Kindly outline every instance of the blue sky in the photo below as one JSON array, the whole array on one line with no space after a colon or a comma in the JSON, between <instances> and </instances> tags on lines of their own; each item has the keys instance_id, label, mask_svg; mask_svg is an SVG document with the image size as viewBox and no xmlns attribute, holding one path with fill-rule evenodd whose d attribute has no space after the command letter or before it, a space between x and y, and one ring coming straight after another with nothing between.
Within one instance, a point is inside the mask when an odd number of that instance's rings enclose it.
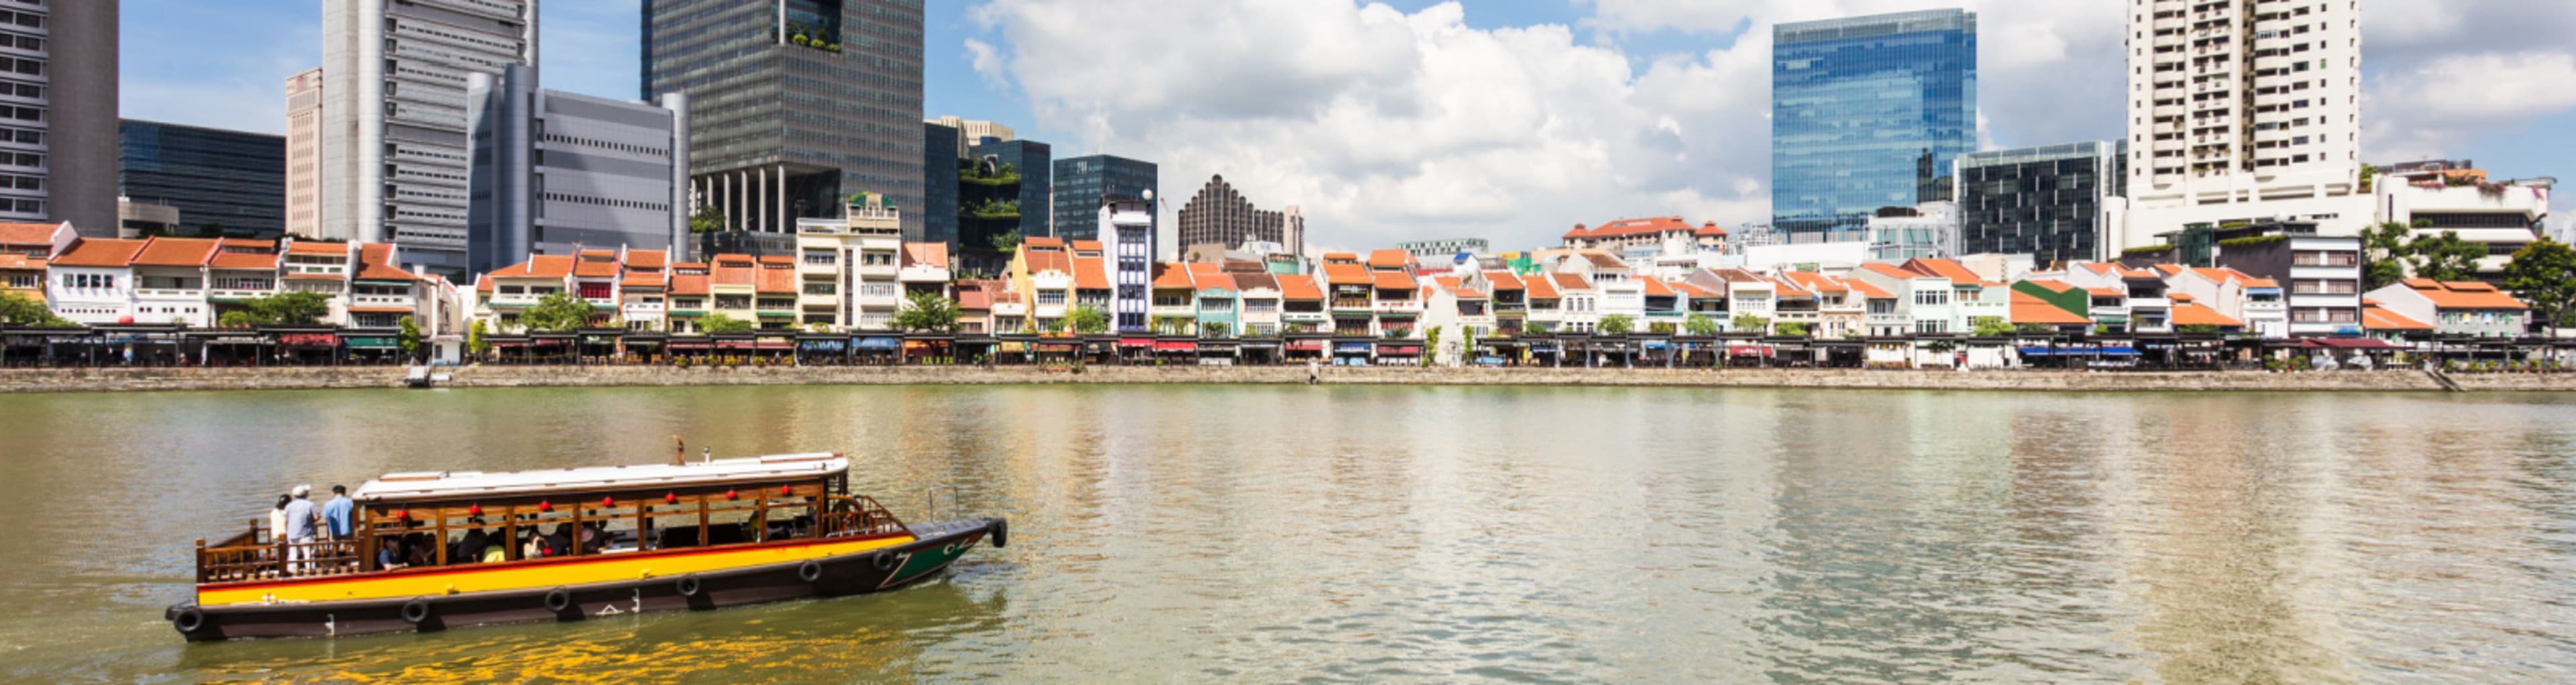
<instances>
[{"instance_id":1,"label":"blue sky","mask_svg":"<svg viewBox=\"0 0 2576 685\"><path fill-rule=\"evenodd\" d=\"M1164 195L1185 196L1209 173L1225 173L1263 206L1303 203L1319 237L1361 243L1457 232L1535 239L1578 221L1673 213L1736 224L1767 207L1760 73L1770 21L1806 18L1801 12L1909 9L1942 5L1932 0L1659 0L1393 1L1394 19L1335 0L1230 3L1213 0L928 0L925 114L996 120L1056 146L1059 156L1109 151L1164 163ZM2397 129L2365 137L2364 158L2386 161L2395 150L2474 159L2501 177L2569 174L2576 140L2576 61L2563 39L2576 33L2576 12L2506 0L2463 0L2434 6L2466 17L2420 18L2424 5L2377 2L2365 17L2366 85L2474 82L2472 93L2502 93L2502 106L2369 99L2364 119ZM123 109L126 117L275 133L283 130L283 79L320 62L317 0L125 0L122 31ZM1314 49L1362 27L1410 23L1414 36L1391 41L1428 57L1453 48L1526 61L1494 83L1531 86L1530 102L1592 97L1618 100L1616 117L1560 102L1531 121L1635 129L1528 147L1523 156L1479 152L1477 138L1425 151L1451 157L1424 161L1378 159L1336 137L1381 135L1340 126L1326 103L1369 102L1362 112L1405 114L1420 103L1394 103L1365 85L1392 78L1422 92L1442 85L1358 68L1316 76ZM2117 69L2099 79L2068 74L2090 58L2117 58L2116 0L1958 0L1979 10L1985 33L1980 89L1993 146L2034 145L2120 136ZM637 0L552 0L544 4L541 69L547 87L608 97L637 98ZM1257 50L1212 64L1101 61L1095 74L1043 62L1075 39L1121 40L1188 49L1192 43L1253 42ZM1276 14L1281 9L1338 18L1302 35L1193 35L1189 27L1149 26L1156 14ZM1281 99L1313 98L1236 121L1211 121L1192 109L1192 85L1264 82L1288 73ZM1115 85L1163 79L1184 92L1161 100L1120 101L1036 86L1069 74ZM1678 135L1685 159L1636 158L1629 138ZM1050 16L1119 14L1142 18L1071 33L1047 24ZM1554 157L1605 154L1595 165L1543 169ZM2024 47L2055 40L2068 45L2032 48L2068 55L2060 63L2029 59ZM1397 131L1446 130L1463 122L1426 119ZM1514 200L1552 191L1587 199L1578 203ZM1185 137L1244 137L1238 146L1211 145ZM1557 66L1594 68L1600 74L1550 74ZM970 40L994 53L979 69ZM2511 67L2480 69L2478 57Z\"/></svg>"}]
</instances>

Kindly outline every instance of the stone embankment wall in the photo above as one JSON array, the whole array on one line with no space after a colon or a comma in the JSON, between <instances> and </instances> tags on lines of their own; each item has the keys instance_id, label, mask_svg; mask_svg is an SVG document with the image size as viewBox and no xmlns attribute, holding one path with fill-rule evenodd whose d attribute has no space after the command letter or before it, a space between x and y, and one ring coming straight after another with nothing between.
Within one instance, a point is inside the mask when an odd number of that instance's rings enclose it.
<instances>
[{"instance_id":1,"label":"stone embankment wall","mask_svg":"<svg viewBox=\"0 0 2576 685\"><path fill-rule=\"evenodd\" d=\"M1828 388L2035 391L2440 391L2438 383L2418 371L2334 372L2283 374L2252 372L2168 372L2100 373L2048 371L2001 371L1723 370L1327 368L1321 374L1327 384ZM1080 372L1023 367L799 367L685 368L617 366L482 366L443 370L452 376L443 388L756 385L1193 384L1305 384L1309 378L1305 367L1089 367ZM404 369L389 367L266 368L70 369L0 370L0 392L381 388L401 387ZM2453 376L2470 391L2576 391L2576 374L2489 374Z\"/></svg>"}]
</instances>

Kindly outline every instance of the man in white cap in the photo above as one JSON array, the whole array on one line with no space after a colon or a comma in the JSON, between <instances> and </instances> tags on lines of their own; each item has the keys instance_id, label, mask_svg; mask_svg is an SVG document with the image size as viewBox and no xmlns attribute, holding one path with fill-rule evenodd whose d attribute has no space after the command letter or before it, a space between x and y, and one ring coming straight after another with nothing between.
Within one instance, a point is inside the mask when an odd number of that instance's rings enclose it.
<instances>
[{"instance_id":1,"label":"man in white cap","mask_svg":"<svg viewBox=\"0 0 2576 685\"><path fill-rule=\"evenodd\" d=\"M290 572L299 574L307 570L309 565L305 563L312 555L312 543L317 541L317 509L309 499L310 485L297 485L290 492L292 499L285 508L286 522L285 538L290 544L288 555Z\"/></svg>"}]
</instances>

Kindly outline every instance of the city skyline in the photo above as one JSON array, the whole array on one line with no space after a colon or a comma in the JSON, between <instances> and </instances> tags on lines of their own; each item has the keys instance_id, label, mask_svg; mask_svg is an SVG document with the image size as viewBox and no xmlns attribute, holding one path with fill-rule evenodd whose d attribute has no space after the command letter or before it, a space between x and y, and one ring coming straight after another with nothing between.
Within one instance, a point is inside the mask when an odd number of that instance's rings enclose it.
<instances>
[{"instance_id":1,"label":"city skyline","mask_svg":"<svg viewBox=\"0 0 2576 685\"><path fill-rule=\"evenodd\" d=\"M1060 158L1100 153L1157 160L1174 179L1224 174L1276 203L1305 206L1317 245L1362 245L1444 235L1480 235L1505 245L1538 243L1571 224L1669 213L1736 226L1769 214L1767 120L1769 27L1772 22L1942 7L1977 10L1993 37L1981 44L1981 150L2111 139L2120 136L2121 17L2116 4L2005 2L1844 2L1785 8L1602 0L1564 5L1327 5L1272 17L1238 5L1127 3L1092 12L1123 46L1088 60L1056 59L1074 34L1045 22L1044 2L1004 0L986 3L930 3L926 25L925 110L1010 123L1029 138L1053 142ZM2364 18L2362 161L2473 157L2502 177L2556 175L2552 152L2576 148L2576 87L2576 52L2543 39L2576 24L2576 8L2532 7L2489 1L2443 6L2373 6ZM243 2L217 8L155 0L134 0L124 24L124 117L268 133L284 131L283 79L319 62L319 14L309 2ZM631 100L636 87L635 2L545 4L543 66L549 88ZM1250 54L1182 32L1157 36L1155 27L1186 20L1219 27L1265 21L1317 50ZM220 39L245 32L276 37L252 48ZM1442 104L1453 98L1481 98L1466 118ZM1092 86L1111 76L1141 86L1112 93ZM1494 69L1462 69L1462 58L1481 59ZM1378 116L1365 126L1349 122L1352 111ZM1147 57L1170 65L1139 70Z\"/></svg>"}]
</instances>

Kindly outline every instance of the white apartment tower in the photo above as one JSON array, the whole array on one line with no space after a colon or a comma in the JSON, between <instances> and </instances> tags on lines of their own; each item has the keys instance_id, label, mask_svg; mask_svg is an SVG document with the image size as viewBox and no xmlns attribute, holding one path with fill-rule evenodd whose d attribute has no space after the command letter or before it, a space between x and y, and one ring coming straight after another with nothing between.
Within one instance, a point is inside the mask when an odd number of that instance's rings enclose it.
<instances>
[{"instance_id":1,"label":"white apartment tower","mask_svg":"<svg viewBox=\"0 0 2576 685\"><path fill-rule=\"evenodd\" d=\"M2132 208L2119 248L2159 243L2157 236L2192 225L2270 218L2316 220L2320 234L2355 235L2370 221L2371 202L2358 186L2360 38L2358 0L2129 0L2129 151L2127 188Z\"/></svg>"},{"instance_id":2,"label":"white apartment tower","mask_svg":"<svg viewBox=\"0 0 2576 685\"><path fill-rule=\"evenodd\" d=\"M322 92L320 237L399 244L406 259L429 273L455 276L467 270L468 153L465 78L472 73L496 74L510 64L534 64L537 59L537 0L324 0L323 5L324 58Z\"/></svg>"},{"instance_id":3,"label":"white apartment tower","mask_svg":"<svg viewBox=\"0 0 2576 685\"><path fill-rule=\"evenodd\" d=\"M322 180L321 175L322 92L323 71L317 68L291 76L287 82L287 118L284 225L284 233L295 236L320 237Z\"/></svg>"}]
</instances>

